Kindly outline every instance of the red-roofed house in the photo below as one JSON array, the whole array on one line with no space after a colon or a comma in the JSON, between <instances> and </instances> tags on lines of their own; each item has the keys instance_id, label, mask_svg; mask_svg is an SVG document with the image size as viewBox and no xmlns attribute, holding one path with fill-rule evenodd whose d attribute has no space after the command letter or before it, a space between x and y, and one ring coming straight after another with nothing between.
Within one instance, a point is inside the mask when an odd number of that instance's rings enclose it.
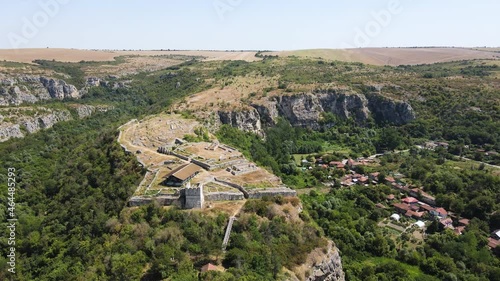
<instances>
[{"instance_id":1,"label":"red-roofed house","mask_svg":"<svg viewBox=\"0 0 500 281\"><path fill-rule=\"evenodd\" d=\"M449 228L453 229L453 220L450 218L445 218L440 220L440 224L445 228Z\"/></svg>"},{"instance_id":2,"label":"red-roofed house","mask_svg":"<svg viewBox=\"0 0 500 281\"><path fill-rule=\"evenodd\" d=\"M425 211L430 212L434 210L434 208L428 205L420 205L420 209L423 211Z\"/></svg>"},{"instance_id":3,"label":"red-roofed house","mask_svg":"<svg viewBox=\"0 0 500 281\"><path fill-rule=\"evenodd\" d=\"M394 200L395 198L394 194L391 194L387 196L386 199L389 200Z\"/></svg>"},{"instance_id":4,"label":"red-roofed house","mask_svg":"<svg viewBox=\"0 0 500 281\"><path fill-rule=\"evenodd\" d=\"M205 265L201 268L201 272L214 271L223 271L220 268L210 263L209 263Z\"/></svg>"},{"instance_id":5,"label":"red-roofed house","mask_svg":"<svg viewBox=\"0 0 500 281\"><path fill-rule=\"evenodd\" d=\"M464 226L468 226L470 222L469 219L463 218L458 221L459 225Z\"/></svg>"},{"instance_id":6,"label":"red-roofed house","mask_svg":"<svg viewBox=\"0 0 500 281\"><path fill-rule=\"evenodd\" d=\"M414 188L410 190L409 195L414 197L418 197L420 193L420 189L418 188Z\"/></svg>"},{"instance_id":7,"label":"red-roofed house","mask_svg":"<svg viewBox=\"0 0 500 281\"><path fill-rule=\"evenodd\" d=\"M369 179L366 177L363 176L359 178L359 183L364 183L362 184L368 183Z\"/></svg>"},{"instance_id":8,"label":"red-roofed house","mask_svg":"<svg viewBox=\"0 0 500 281\"><path fill-rule=\"evenodd\" d=\"M417 212L410 210L408 210L405 214L405 216L410 217L414 217L412 218L418 219L422 218L424 214L423 212Z\"/></svg>"},{"instance_id":9,"label":"red-roofed house","mask_svg":"<svg viewBox=\"0 0 500 281\"><path fill-rule=\"evenodd\" d=\"M465 226L460 226L456 227L454 231L456 232L454 233L458 235L462 235L462 234L465 229Z\"/></svg>"},{"instance_id":10,"label":"red-roofed house","mask_svg":"<svg viewBox=\"0 0 500 281\"><path fill-rule=\"evenodd\" d=\"M380 174L379 172L373 172L375 173L370 173L369 175L370 179L374 180L378 180L378 178Z\"/></svg>"},{"instance_id":11,"label":"red-roofed house","mask_svg":"<svg viewBox=\"0 0 500 281\"><path fill-rule=\"evenodd\" d=\"M420 205L416 204L411 204L410 207L411 210L415 211L419 211L420 209Z\"/></svg>"},{"instance_id":12,"label":"red-roofed house","mask_svg":"<svg viewBox=\"0 0 500 281\"><path fill-rule=\"evenodd\" d=\"M491 249L495 249L499 244L500 246L500 241L490 237L489 239L488 237L488 247Z\"/></svg>"},{"instance_id":13,"label":"red-roofed house","mask_svg":"<svg viewBox=\"0 0 500 281\"><path fill-rule=\"evenodd\" d=\"M335 167L339 169L344 168L345 166L342 162L336 161L331 161L329 164L330 167Z\"/></svg>"},{"instance_id":14,"label":"red-roofed house","mask_svg":"<svg viewBox=\"0 0 500 281\"><path fill-rule=\"evenodd\" d=\"M421 200L426 203L431 205L434 206L436 205L435 199L436 198L421 190L420 192Z\"/></svg>"},{"instance_id":15,"label":"red-roofed house","mask_svg":"<svg viewBox=\"0 0 500 281\"><path fill-rule=\"evenodd\" d=\"M397 211L401 213L406 213L409 209L410 211L410 206L406 204L400 203L397 203L393 204L393 205Z\"/></svg>"},{"instance_id":16,"label":"red-roofed house","mask_svg":"<svg viewBox=\"0 0 500 281\"><path fill-rule=\"evenodd\" d=\"M437 208L434 210L430 211L431 215L436 216L434 217L446 218L448 214L446 210L445 209L440 207L441 208Z\"/></svg>"},{"instance_id":17,"label":"red-roofed house","mask_svg":"<svg viewBox=\"0 0 500 281\"><path fill-rule=\"evenodd\" d=\"M403 199L402 198L402 202L408 204L417 204L418 202L419 201L415 198L411 197L407 197Z\"/></svg>"},{"instance_id":18,"label":"red-roofed house","mask_svg":"<svg viewBox=\"0 0 500 281\"><path fill-rule=\"evenodd\" d=\"M396 182L396 180L392 177L389 176L385 177L385 179L388 184L392 184Z\"/></svg>"}]
</instances>

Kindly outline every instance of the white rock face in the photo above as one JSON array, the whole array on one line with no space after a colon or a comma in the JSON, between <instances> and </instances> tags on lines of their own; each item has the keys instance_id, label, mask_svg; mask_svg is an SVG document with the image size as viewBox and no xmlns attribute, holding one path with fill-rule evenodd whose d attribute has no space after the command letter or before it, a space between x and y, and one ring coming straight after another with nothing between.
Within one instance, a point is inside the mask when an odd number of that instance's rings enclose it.
<instances>
[{"instance_id":1,"label":"white rock face","mask_svg":"<svg viewBox=\"0 0 500 281\"><path fill-rule=\"evenodd\" d=\"M271 126L275 124L277 117L282 117L290 122L292 126L297 126L314 129L319 129L321 126L321 121L323 113L331 113L343 119L351 118L360 125L364 124L370 117L377 121L391 123L397 125L405 124L415 119L415 114L410 104L406 102L393 100L376 94L365 95L353 92L349 92L344 90L325 90L312 93L303 93L287 96L289 95L273 97L268 101L263 104L256 104L252 105L253 108L234 111L218 111L220 123L227 124L245 131L255 132L261 134L263 125Z\"/></svg>"},{"instance_id":2,"label":"white rock face","mask_svg":"<svg viewBox=\"0 0 500 281\"><path fill-rule=\"evenodd\" d=\"M3 142L11 138L22 138L25 136L22 132L19 124L1 124L0 127L0 142Z\"/></svg>"},{"instance_id":3,"label":"white rock face","mask_svg":"<svg viewBox=\"0 0 500 281\"><path fill-rule=\"evenodd\" d=\"M79 91L76 87L61 80L37 76L26 75L22 75L17 77L9 77L0 79L0 105L2 106L19 105L27 103L31 104L41 100L56 99L63 100L61 99L73 98L77 99L81 97L85 91Z\"/></svg>"},{"instance_id":4,"label":"white rock face","mask_svg":"<svg viewBox=\"0 0 500 281\"><path fill-rule=\"evenodd\" d=\"M63 121L67 121L72 119L69 110L63 110L61 111L56 111L51 113L40 115L42 116L26 118L22 123L22 124L29 133L34 133L40 131L41 129L45 129L53 127L57 123Z\"/></svg>"},{"instance_id":5,"label":"white rock face","mask_svg":"<svg viewBox=\"0 0 500 281\"><path fill-rule=\"evenodd\" d=\"M345 281L345 276L343 270L341 259L338 248L329 243L328 251L325 255L324 259L319 263L313 266L310 271L310 274L306 281Z\"/></svg>"},{"instance_id":6,"label":"white rock face","mask_svg":"<svg viewBox=\"0 0 500 281\"><path fill-rule=\"evenodd\" d=\"M225 112L227 111L222 111L218 112L220 120L222 124L229 124L232 126L244 131L257 133L262 130L262 126L259 113L258 114L257 110L253 108L249 110L233 111Z\"/></svg>"}]
</instances>

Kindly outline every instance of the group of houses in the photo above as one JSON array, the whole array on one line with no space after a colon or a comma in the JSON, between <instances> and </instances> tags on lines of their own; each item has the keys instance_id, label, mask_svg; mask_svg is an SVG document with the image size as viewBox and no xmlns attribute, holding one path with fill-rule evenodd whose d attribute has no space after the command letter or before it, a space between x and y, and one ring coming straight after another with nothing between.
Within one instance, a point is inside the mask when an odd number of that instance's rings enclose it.
<instances>
[{"instance_id":1,"label":"group of houses","mask_svg":"<svg viewBox=\"0 0 500 281\"><path fill-rule=\"evenodd\" d=\"M458 235L461 235L465 229L469 224L469 220L465 218L458 218L456 224L449 215L448 211L441 207L435 207L420 201L414 197L407 197L402 199L400 203L393 203L392 205L397 213L409 218L413 218L417 220L421 220L424 218L437 219L442 229L449 229L453 231ZM390 195L386 198L391 201L396 197Z\"/></svg>"},{"instance_id":2,"label":"group of houses","mask_svg":"<svg viewBox=\"0 0 500 281\"><path fill-rule=\"evenodd\" d=\"M377 162L374 157L366 158L359 158L355 160L351 159L344 159L340 161L327 161L322 157L314 159L314 164L319 167L327 169L328 168L338 169L343 171L352 170L358 166L369 165ZM303 159L301 164L304 166L309 166L309 169L312 169L311 163L307 159Z\"/></svg>"},{"instance_id":3,"label":"group of houses","mask_svg":"<svg viewBox=\"0 0 500 281\"><path fill-rule=\"evenodd\" d=\"M401 194L406 194L407 197L402 199L400 203L393 203L392 205L397 213L391 217L398 219L402 216L415 219L420 222L425 218L438 220L442 229L449 229L454 231L457 235L461 234L469 224L469 220L465 218L456 218L455 222L449 215L448 211L441 207L436 207L436 202L435 197L427 193L421 188L406 184L400 180L405 176L397 173L392 176L383 176L378 172L367 174L360 174L355 172L356 166L372 164L374 160L370 158L360 158L356 160L350 159L345 159L341 161L332 161L328 163L324 163L319 157L316 161L317 165L346 171L347 173L341 180L341 185L348 187L354 185L364 185L384 183L397 191ZM392 203L397 197L393 194L389 194L386 199ZM446 143L435 143L439 146L446 147ZM385 208L383 204L379 203L376 207Z\"/></svg>"}]
</instances>

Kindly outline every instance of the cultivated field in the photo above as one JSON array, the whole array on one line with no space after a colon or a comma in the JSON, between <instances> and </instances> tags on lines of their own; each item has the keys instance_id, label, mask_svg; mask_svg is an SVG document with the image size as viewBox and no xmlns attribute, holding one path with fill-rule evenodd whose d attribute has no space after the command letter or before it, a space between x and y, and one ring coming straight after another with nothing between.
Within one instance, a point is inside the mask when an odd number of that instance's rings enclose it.
<instances>
[{"instance_id":1,"label":"cultivated field","mask_svg":"<svg viewBox=\"0 0 500 281\"><path fill-rule=\"evenodd\" d=\"M499 48L360 48L358 49L318 49L274 52L268 53L272 55L308 57L315 58L320 57L329 60L337 60L349 62L360 62L375 65L391 65L424 64L462 60L479 59L500 59ZM176 56L203 57L205 61L224 60L236 60L255 61L260 59L255 56L256 52L252 51L139 51L95 50L60 49L46 48L48 49L0 49L0 60L29 63L36 59L53 60L67 62L92 61L113 61L115 57L124 56L136 56L136 65L144 64L151 65L151 58L166 56Z\"/></svg>"},{"instance_id":2,"label":"cultivated field","mask_svg":"<svg viewBox=\"0 0 500 281\"><path fill-rule=\"evenodd\" d=\"M476 50L461 48L360 48L358 49L324 49L306 50L290 51L274 52L269 54L284 56L294 56L316 58L320 57L329 60L336 60L350 62L361 62L366 64L379 65L389 65L393 66L402 65L428 64L442 62L446 62L462 60L481 59L500 59L500 54L484 49Z\"/></svg>"},{"instance_id":3,"label":"cultivated field","mask_svg":"<svg viewBox=\"0 0 500 281\"><path fill-rule=\"evenodd\" d=\"M113 61L115 57L122 56L139 56L143 57L164 56L172 55L189 56L198 56L203 57L207 60L239 60L254 61L259 59L255 57L255 52L248 51L242 52L210 51L122 51L100 50L59 49L48 48L46 49L0 49L0 60L29 63L36 59L51 60L66 62L95 61Z\"/></svg>"}]
</instances>

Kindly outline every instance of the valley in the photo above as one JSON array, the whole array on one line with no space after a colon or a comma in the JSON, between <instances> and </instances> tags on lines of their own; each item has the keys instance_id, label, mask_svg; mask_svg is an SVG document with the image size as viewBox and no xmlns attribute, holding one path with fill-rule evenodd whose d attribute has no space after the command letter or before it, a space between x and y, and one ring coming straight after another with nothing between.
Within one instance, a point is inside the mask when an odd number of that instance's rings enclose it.
<instances>
[{"instance_id":1,"label":"valley","mask_svg":"<svg viewBox=\"0 0 500 281\"><path fill-rule=\"evenodd\" d=\"M29 62L31 53L25 52L26 62L1 62L1 165L19 170L20 221L30 222L19 226L20 260L24 280L70 279L75 271L86 280L322 280L369 280L375 276L389 280L496 280L499 264L496 231L499 227L499 176L497 168L500 160L498 60L488 57L430 64L385 66L335 60L331 57L257 56L257 52L112 51L67 52L68 58L58 57L53 49ZM388 50L383 54L397 61L405 50ZM442 61L430 54L429 61ZM40 270L30 270L30 263Z\"/></svg>"}]
</instances>

